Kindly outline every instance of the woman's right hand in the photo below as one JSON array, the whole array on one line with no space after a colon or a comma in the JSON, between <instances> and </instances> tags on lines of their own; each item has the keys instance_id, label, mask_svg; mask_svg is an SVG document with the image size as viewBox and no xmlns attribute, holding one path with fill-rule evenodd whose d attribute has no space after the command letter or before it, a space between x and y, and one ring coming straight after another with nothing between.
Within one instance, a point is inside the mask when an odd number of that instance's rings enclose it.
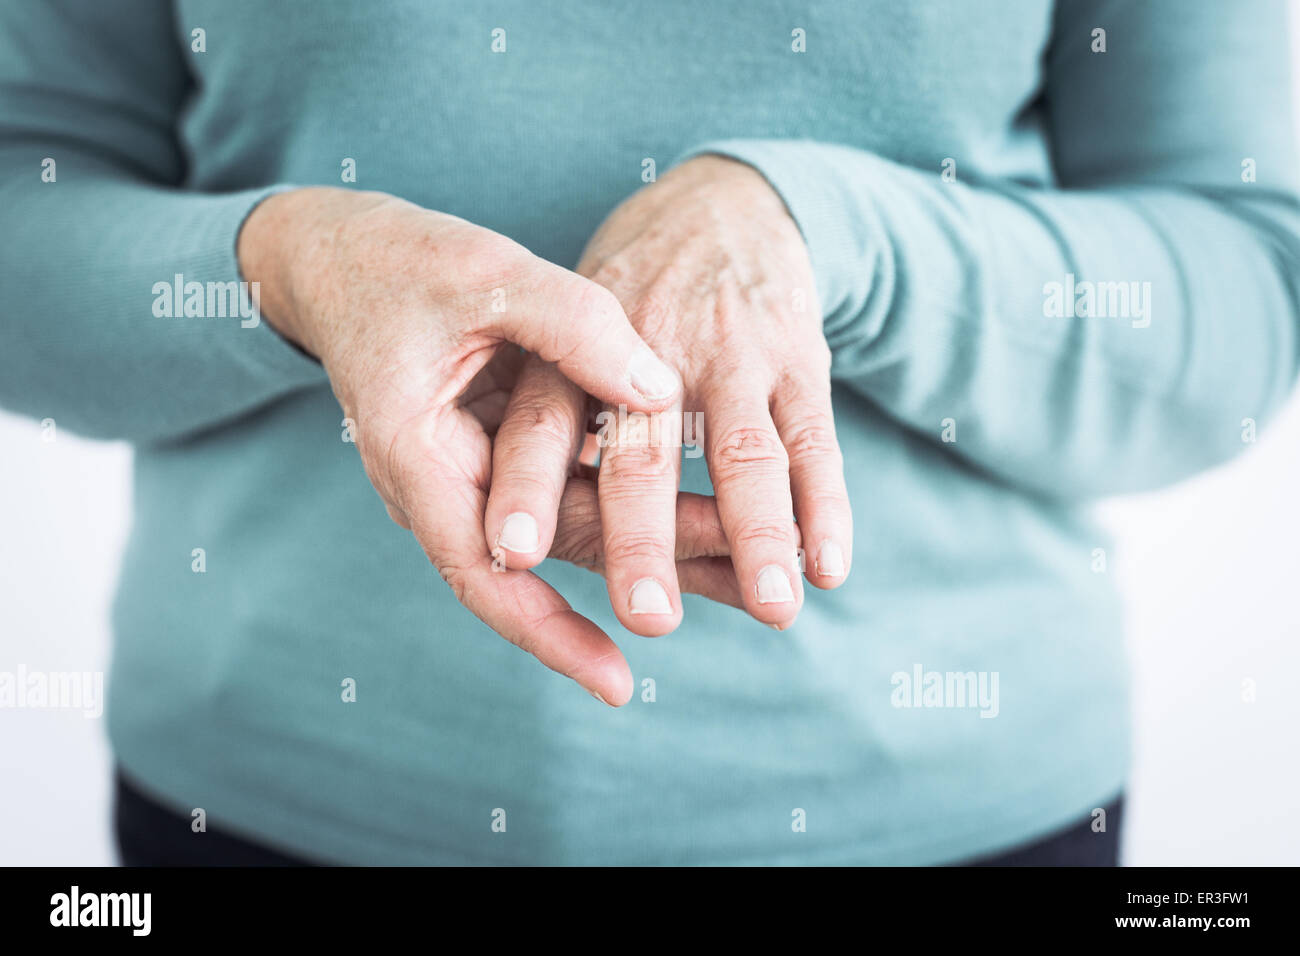
<instances>
[{"instance_id":1,"label":"woman's right hand","mask_svg":"<svg viewBox=\"0 0 1300 956\"><path fill-rule=\"evenodd\" d=\"M462 604L504 637L615 707L630 699L633 683L627 663L610 638L534 574L494 561L483 528L492 468L491 438L478 414L461 397L493 358L517 344L554 364L575 386L608 403L647 413L668 410L679 397L680 382L634 331L615 295L583 277L538 258L513 241L482 227L382 194L314 186L273 195L253 209L239 235L238 256L244 279L257 284L261 316L279 333L321 361L353 430L365 471L396 522L411 531ZM512 527L512 551L530 547L529 528ZM548 554L553 542L536 540L535 549Z\"/></svg>"}]
</instances>

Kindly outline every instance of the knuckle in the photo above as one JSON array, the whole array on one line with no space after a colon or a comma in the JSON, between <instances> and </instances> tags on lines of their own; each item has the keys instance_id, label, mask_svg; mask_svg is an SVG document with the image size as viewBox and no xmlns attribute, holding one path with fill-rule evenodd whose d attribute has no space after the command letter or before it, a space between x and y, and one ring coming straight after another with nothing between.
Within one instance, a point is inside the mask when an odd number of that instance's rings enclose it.
<instances>
[{"instance_id":1,"label":"knuckle","mask_svg":"<svg viewBox=\"0 0 1300 956\"><path fill-rule=\"evenodd\" d=\"M465 569L455 565L445 563L437 567L439 574L452 591L458 602L465 605L469 597L469 576Z\"/></svg>"},{"instance_id":2,"label":"knuckle","mask_svg":"<svg viewBox=\"0 0 1300 956\"><path fill-rule=\"evenodd\" d=\"M548 586L538 578L530 577L522 580L517 587L514 597L519 611L513 623L504 636L516 647L556 669L552 643L550 636L555 633L557 620L563 618L570 610L567 605L556 606L544 599Z\"/></svg>"},{"instance_id":3,"label":"knuckle","mask_svg":"<svg viewBox=\"0 0 1300 956\"><path fill-rule=\"evenodd\" d=\"M608 329L620 322L626 322L626 315L618 298L611 290L600 284L580 277L573 278L572 306L578 315L585 317L602 329Z\"/></svg>"},{"instance_id":4,"label":"knuckle","mask_svg":"<svg viewBox=\"0 0 1300 956\"><path fill-rule=\"evenodd\" d=\"M459 290L467 294L480 294L499 287L506 287L517 284L529 271L532 264L530 253L507 238L485 229L472 229L455 235L454 249L456 253L455 268L437 270L444 279L452 279ZM433 247L425 260L437 263L439 254L446 257L448 238L440 234L429 238Z\"/></svg>"},{"instance_id":5,"label":"knuckle","mask_svg":"<svg viewBox=\"0 0 1300 956\"><path fill-rule=\"evenodd\" d=\"M832 392L831 369L833 361L829 347L823 338L818 337L815 342L810 342L799 347L797 364L779 370L775 378L775 389L778 394L816 409L820 414L822 408L828 408Z\"/></svg>"},{"instance_id":6,"label":"knuckle","mask_svg":"<svg viewBox=\"0 0 1300 956\"><path fill-rule=\"evenodd\" d=\"M739 387L769 390L778 380L770 367L771 359L745 329L725 325L719 328L712 352L703 358L701 378L705 384L705 392L723 399L727 391Z\"/></svg>"},{"instance_id":7,"label":"knuckle","mask_svg":"<svg viewBox=\"0 0 1300 956\"><path fill-rule=\"evenodd\" d=\"M659 417L638 412L627 414L621 408L617 414L608 409L604 412L605 426L603 430L602 447L613 449L648 447L653 444L660 421Z\"/></svg>"},{"instance_id":8,"label":"knuckle","mask_svg":"<svg viewBox=\"0 0 1300 956\"><path fill-rule=\"evenodd\" d=\"M606 449L601 461L601 479L609 484L634 486L627 493L639 493L640 486L649 485L657 486L668 481L676 484L676 461L669 449L654 444L642 445L613 445Z\"/></svg>"},{"instance_id":9,"label":"knuckle","mask_svg":"<svg viewBox=\"0 0 1300 956\"><path fill-rule=\"evenodd\" d=\"M810 458L836 458L839 454L839 447L832 426L819 416L814 420L806 420L788 430L784 443L790 456L794 460Z\"/></svg>"},{"instance_id":10,"label":"knuckle","mask_svg":"<svg viewBox=\"0 0 1300 956\"><path fill-rule=\"evenodd\" d=\"M751 521L736 529L731 540L733 549L738 548L764 547L770 545L779 545L785 548L792 548L793 522L783 522L776 524Z\"/></svg>"},{"instance_id":11,"label":"knuckle","mask_svg":"<svg viewBox=\"0 0 1300 956\"><path fill-rule=\"evenodd\" d=\"M620 324L627 324L626 316L617 298L609 290L575 274L568 274L552 279L547 293L558 313L567 316L566 320L549 322L545 331L549 352L543 357L560 366L566 366L575 361L579 355L590 348L592 343L611 337L616 333Z\"/></svg>"},{"instance_id":12,"label":"knuckle","mask_svg":"<svg viewBox=\"0 0 1300 956\"><path fill-rule=\"evenodd\" d=\"M539 449L554 448L561 450L563 458L567 461L569 451L577 436L578 424L575 417L567 414L565 408L552 401L537 398L519 401L511 408L498 432L497 442L505 441Z\"/></svg>"},{"instance_id":13,"label":"knuckle","mask_svg":"<svg viewBox=\"0 0 1300 956\"><path fill-rule=\"evenodd\" d=\"M776 432L770 428L745 426L730 429L719 435L714 446L714 467L724 478L734 473L758 468L785 471L788 467L788 456L785 448Z\"/></svg>"},{"instance_id":14,"label":"knuckle","mask_svg":"<svg viewBox=\"0 0 1300 956\"><path fill-rule=\"evenodd\" d=\"M668 332L673 326L674 318L682 313L683 309L676 296L664 282L662 275L659 280L639 293L635 303L629 310L629 319L642 337L649 341L654 342L668 337Z\"/></svg>"},{"instance_id":15,"label":"knuckle","mask_svg":"<svg viewBox=\"0 0 1300 956\"><path fill-rule=\"evenodd\" d=\"M604 543L604 554L607 564L615 564L646 560L663 561L671 558L669 542L662 536L648 531L624 531L609 533Z\"/></svg>"}]
</instances>

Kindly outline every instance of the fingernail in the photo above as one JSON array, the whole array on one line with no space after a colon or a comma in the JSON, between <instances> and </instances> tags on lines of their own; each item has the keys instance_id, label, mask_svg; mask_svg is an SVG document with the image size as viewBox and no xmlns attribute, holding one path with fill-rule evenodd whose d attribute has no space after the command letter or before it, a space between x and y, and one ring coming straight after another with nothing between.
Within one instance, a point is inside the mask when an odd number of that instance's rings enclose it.
<instances>
[{"instance_id":1,"label":"fingernail","mask_svg":"<svg viewBox=\"0 0 1300 956\"><path fill-rule=\"evenodd\" d=\"M517 512L508 515L504 521L496 543L500 546L515 553L530 554L537 551L539 547L539 529L536 521L529 513Z\"/></svg>"},{"instance_id":2,"label":"fingernail","mask_svg":"<svg viewBox=\"0 0 1300 956\"><path fill-rule=\"evenodd\" d=\"M819 549L816 561L816 569L819 575L829 577L840 577L844 575L844 558L842 550L836 542L827 540L823 543Z\"/></svg>"},{"instance_id":3,"label":"fingernail","mask_svg":"<svg viewBox=\"0 0 1300 956\"><path fill-rule=\"evenodd\" d=\"M770 565L763 568L758 574L756 588L757 599L759 604L769 604L790 603L795 600L788 576L783 568L777 565Z\"/></svg>"},{"instance_id":4,"label":"fingernail","mask_svg":"<svg viewBox=\"0 0 1300 956\"><path fill-rule=\"evenodd\" d=\"M648 348L641 348L629 360L629 371L633 387L645 397L654 400L665 398L675 393L678 387L678 378L674 372L654 355Z\"/></svg>"},{"instance_id":5,"label":"fingernail","mask_svg":"<svg viewBox=\"0 0 1300 956\"><path fill-rule=\"evenodd\" d=\"M634 583L630 591L629 600L629 609L631 614L673 614L672 606L665 588L656 580L652 578L643 578Z\"/></svg>"},{"instance_id":6,"label":"fingernail","mask_svg":"<svg viewBox=\"0 0 1300 956\"><path fill-rule=\"evenodd\" d=\"M604 705L609 706L607 701L597 692L594 691L590 691L591 696L592 696Z\"/></svg>"}]
</instances>

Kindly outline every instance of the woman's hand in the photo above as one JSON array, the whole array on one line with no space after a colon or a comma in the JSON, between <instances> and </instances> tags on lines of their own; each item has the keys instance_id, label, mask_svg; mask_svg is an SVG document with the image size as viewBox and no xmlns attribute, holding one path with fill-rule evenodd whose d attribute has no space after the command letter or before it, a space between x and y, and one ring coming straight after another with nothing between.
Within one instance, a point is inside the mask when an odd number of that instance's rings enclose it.
<instances>
[{"instance_id":1,"label":"woman's hand","mask_svg":"<svg viewBox=\"0 0 1300 956\"><path fill-rule=\"evenodd\" d=\"M732 160L708 155L685 162L617 207L591 240L576 271L614 292L642 337L683 377L685 409L703 412L703 446L745 608L754 618L782 629L794 621L802 601L797 550L801 533L807 556L803 573L817 587L832 588L844 581L851 563L851 516L830 404L830 353L823 336L814 278L802 237L778 196L754 169ZM679 444L657 440L644 415L616 416L602 452L598 486L608 586L614 610L627 628L645 635L668 633L681 621L681 607L674 561L674 514L680 463ZM511 567L532 567L544 554L549 529L544 521L563 491L566 468L586 431L589 409L575 377L541 360L528 360L495 443L496 474L487 508L486 535L493 539L509 528L509 517L533 508L542 530L537 549L511 548L505 556ZM680 405L659 416L659 436L679 434Z\"/></svg>"},{"instance_id":2,"label":"woman's hand","mask_svg":"<svg viewBox=\"0 0 1300 956\"><path fill-rule=\"evenodd\" d=\"M460 601L494 630L613 705L624 703L632 693L631 671L613 642L535 575L494 564L483 529L492 462L491 440L482 423L484 397L469 387L481 374L490 378L501 370L488 364L515 343L557 364L559 371L600 399L653 412L676 405L681 384L634 331L614 295L587 279L538 258L496 233L382 194L313 187L274 195L255 208L239 234L238 255L245 279L260 284L259 304L268 323L323 363L345 415L355 422L356 441L366 472L396 522L410 529Z\"/></svg>"},{"instance_id":3,"label":"woman's hand","mask_svg":"<svg viewBox=\"0 0 1300 956\"><path fill-rule=\"evenodd\" d=\"M682 492L676 496L676 572L682 590L737 607L743 607L725 535L721 525L714 497ZM571 563L603 576L606 571L597 486L592 468L575 460L560 494L552 538L549 542L547 557ZM500 352L461 395L461 407L474 415L489 438L496 436L516 387L524 355L511 350ZM498 560L506 552L497 545Z\"/></svg>"}]
</instances>

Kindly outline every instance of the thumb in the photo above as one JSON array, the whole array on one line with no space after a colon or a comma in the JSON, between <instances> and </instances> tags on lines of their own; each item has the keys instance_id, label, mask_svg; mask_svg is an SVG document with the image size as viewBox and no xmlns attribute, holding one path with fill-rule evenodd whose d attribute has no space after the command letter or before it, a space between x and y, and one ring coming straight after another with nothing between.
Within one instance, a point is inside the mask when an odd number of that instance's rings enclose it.
<instances>
[{"instance_id":1,"label":"thumb","mask_svg":"<svg viewBox=\"0 0 1300 956\"><path fill-rule=\"evenodd\" d=\"M670 408L681 390L680 376L658 358L633 327L614 293L568 270L553 265L553 271L533 289L525 308L506 309L495 324L499 335L556 364L565 377L595 398L612 405L625 405L630 411L653 412Z\"/></svg>"}]
</instances>

